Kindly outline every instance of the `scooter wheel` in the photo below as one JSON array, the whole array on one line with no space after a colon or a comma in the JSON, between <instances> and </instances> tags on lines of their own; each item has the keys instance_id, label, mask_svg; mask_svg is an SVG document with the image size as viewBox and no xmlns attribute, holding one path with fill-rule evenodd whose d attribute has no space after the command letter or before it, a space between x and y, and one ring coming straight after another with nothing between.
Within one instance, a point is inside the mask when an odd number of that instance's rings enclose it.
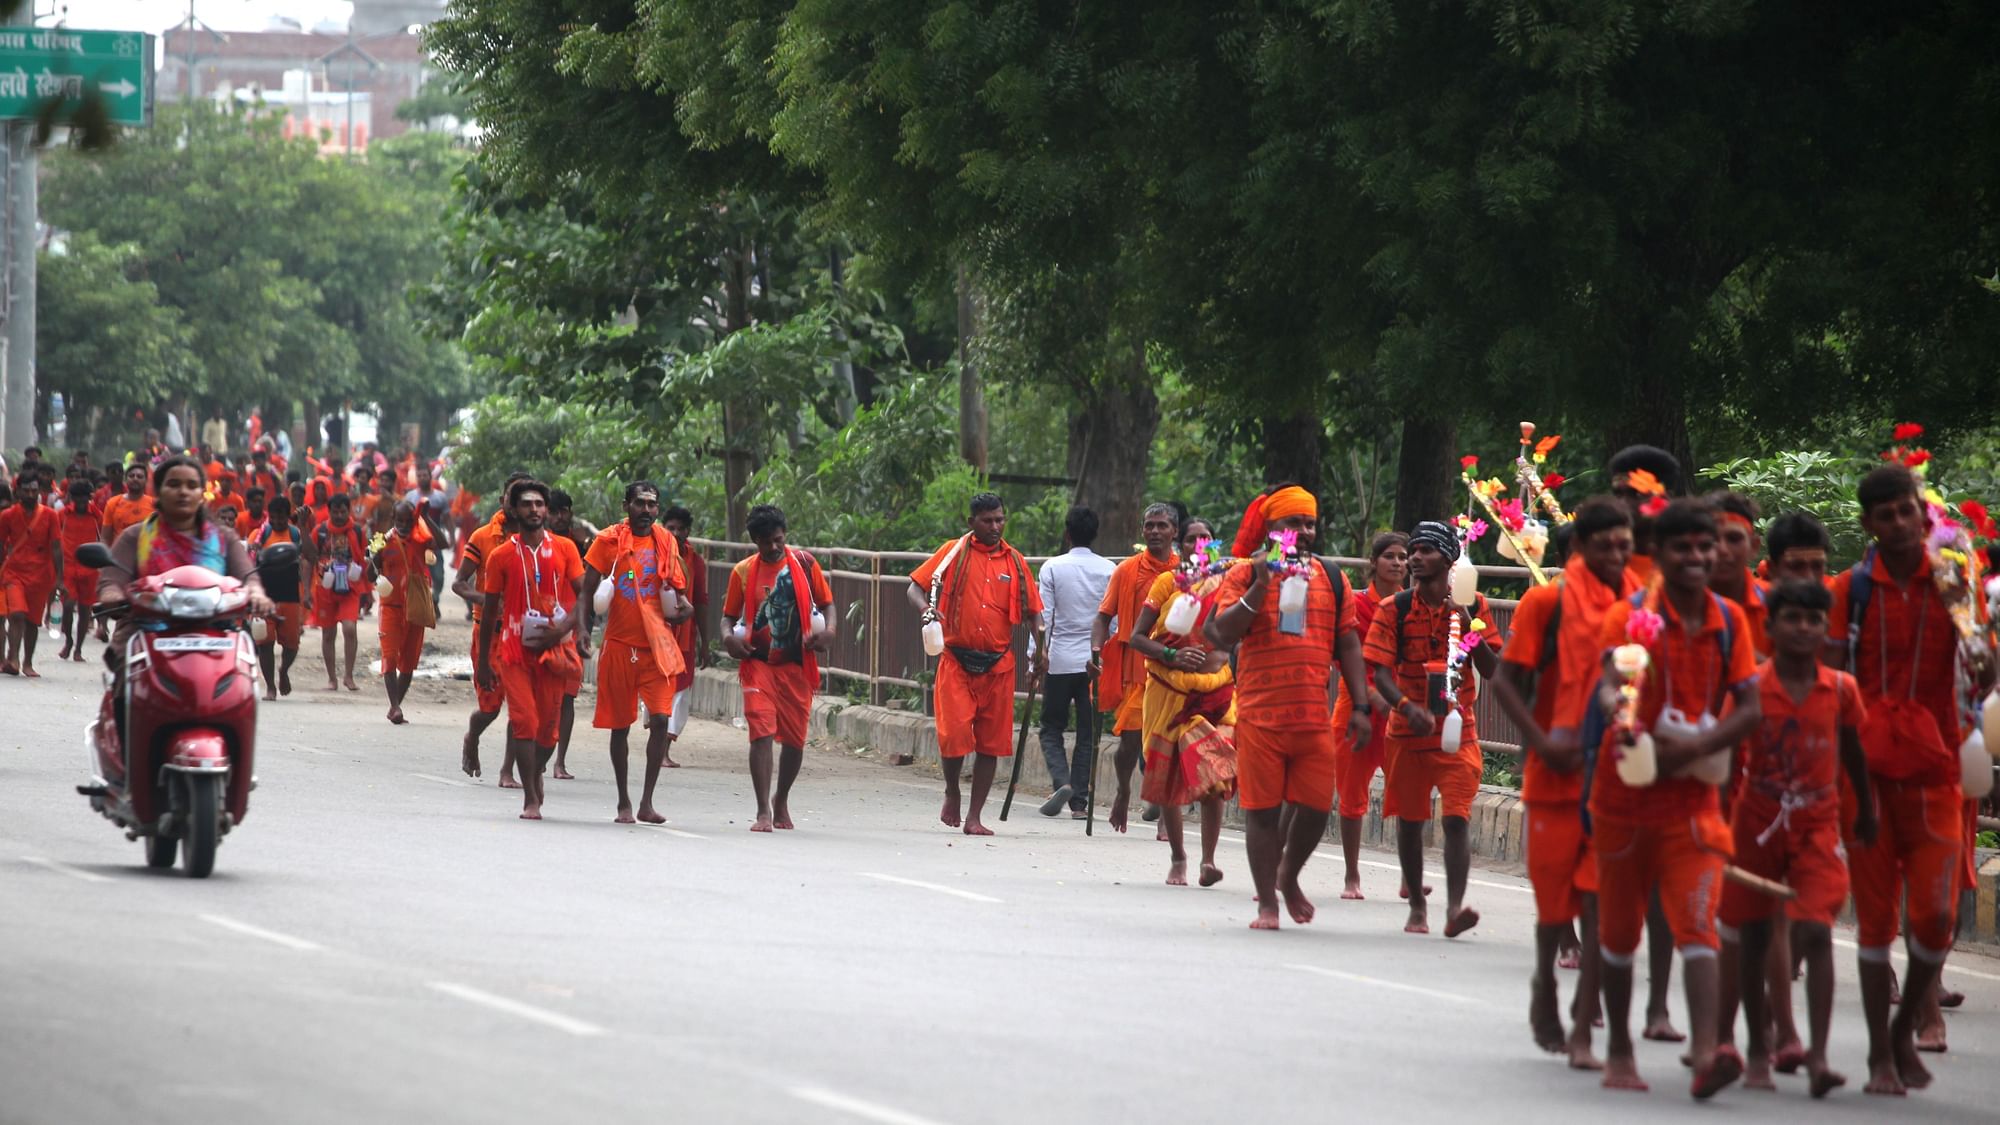
<instances>
[{"instance_id":1,"label":"scooter wheel","mask_svg":"<svg viewBox=\"0 0 2000 1125\"><path fill-rule=\"evenodd\" d=\"M175 862L178 845L177 838L157 835L143 837L147 866L151 868L163 869L172 867Z\"/></svg>"},{"instance_id":2,"label":"scooter wheel","mask_svg":"<svg viewBox=\"0 0 2000 1125\"><path fill-rule=\"evenodd\" d=\"M186 875L193 878L207 878L213 869L220 836L221 794L224 779L220 774L190 777L187 781L187 813L183 854L183 865Z\"/></svg>"}]
</instances>

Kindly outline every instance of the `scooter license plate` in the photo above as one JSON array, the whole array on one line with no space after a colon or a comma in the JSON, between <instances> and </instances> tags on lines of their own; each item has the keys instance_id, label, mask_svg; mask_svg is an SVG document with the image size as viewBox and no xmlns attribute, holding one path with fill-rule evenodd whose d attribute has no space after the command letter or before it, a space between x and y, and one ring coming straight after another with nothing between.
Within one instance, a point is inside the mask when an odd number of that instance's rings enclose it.
<instances>
[{"instance_id":1,"label":"scooter license plate","mask_svg":"<svg viewBox=\"0 0 2000 1125\"><path fill-rule=\"evenodd\" d=\"M236 647L235 638L227 636L187 636L185 637L163 637L153 641L153 647L156 651L165 652L213 651L230 651Z\"/></svg>"}]
</instances>

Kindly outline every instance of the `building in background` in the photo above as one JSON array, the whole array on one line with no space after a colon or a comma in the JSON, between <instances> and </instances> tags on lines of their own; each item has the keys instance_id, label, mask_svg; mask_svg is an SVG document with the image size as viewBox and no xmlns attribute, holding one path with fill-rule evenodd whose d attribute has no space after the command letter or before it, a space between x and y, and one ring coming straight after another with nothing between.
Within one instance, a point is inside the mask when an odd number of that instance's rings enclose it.
<instances>
[{"instance_id":1,"label":"building in background","mask_svg":"<svg viewBox=\"0 0 2000 1125\"><path fill-rule=\"evenodd\" d=\"M393 24L386 30L366 34L357 20L352 37L347 28L323 24L307 32L291 21L273 21L279 28L258 32L217 32L183 23L164 32L164 56L157 71L156 96L160 102L261 94L268 105L288 104L302 122L289 132L321 138L329 127L337 138L325 151L346 151L348 92L354 93L353 151L362 152L369 141L401 134L412 126L394 116L398 106L418 93L429 71L419 35L406 24ZM356 4L357 18L365 7L378 16L386 9L428 9L434 18L442 4Z\"/></svg>"}]
</instances>

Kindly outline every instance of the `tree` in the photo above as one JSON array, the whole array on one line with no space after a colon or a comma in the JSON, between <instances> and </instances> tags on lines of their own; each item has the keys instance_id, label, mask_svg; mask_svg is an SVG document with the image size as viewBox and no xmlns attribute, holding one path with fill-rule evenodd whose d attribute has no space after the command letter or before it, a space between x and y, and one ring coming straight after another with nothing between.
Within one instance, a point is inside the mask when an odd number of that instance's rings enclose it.
<instances>
[{"instance_id":1,"label":"tree","mask_svg":"<svg viewBox=\"0 0 2000 1125\"><path fill-rule=\"evenodd\" d=\"M69 423L69 442L75 449L95 449L105 415L131 405L166 401L195 389L198 369L188 346L192 334L175 309L161 304L154 284L134 277L137 255L134 248L106 246L90 234L75 234L39 255L37 294L38 413L46 420L50 395L62 394ZM115 437L137 436L119 425L112 430Z\"/></svg>"}]
</instances>

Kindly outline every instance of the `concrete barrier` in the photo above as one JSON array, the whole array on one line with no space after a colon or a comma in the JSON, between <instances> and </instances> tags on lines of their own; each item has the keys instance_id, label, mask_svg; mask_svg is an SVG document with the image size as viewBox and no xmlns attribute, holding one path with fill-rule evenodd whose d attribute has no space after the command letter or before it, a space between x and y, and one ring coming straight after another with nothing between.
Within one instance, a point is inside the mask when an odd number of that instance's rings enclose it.
<instances>
[{"instance_id":1,"label":"concrete barrier","mask_svg":"<svg viewBox=\"0 0 2000 1125\"><path fill-rule=\"evenodd\" d=\"M840 696L815 696L809 730L811 737L863 749L891 764L919 766L934 776L940 769L934 722L928 715L899 709L851 703ZM1522 868L1525 864L1525 809L1515 789L1481 785L1470 818L1472 852L1490 867ZM1983 849L1976 855L1978 878L1968 917L1961 926L1960 942L1980 945L2000 955L2000 851ZM727 722L741 716L741 693L734 670L705 669L698 671L689 708L694 716ZM1022 763L1022 778L1017 797L1033 808L1053 788L1032 729ZM1395 831L1381 814L1382 780L1378 775L1371 787L1370 804L1361 835L1365 845L1390 851L1395 848ZM1105 805L1115 790L1114 738L1101 739L1096 763L1098 800ZM1424 834L1427 849L1439 846L1436 808ZM1226 810L1225 823L1241 828L1242 811L1232 802Z\"/></svg>"}]
</instances>

